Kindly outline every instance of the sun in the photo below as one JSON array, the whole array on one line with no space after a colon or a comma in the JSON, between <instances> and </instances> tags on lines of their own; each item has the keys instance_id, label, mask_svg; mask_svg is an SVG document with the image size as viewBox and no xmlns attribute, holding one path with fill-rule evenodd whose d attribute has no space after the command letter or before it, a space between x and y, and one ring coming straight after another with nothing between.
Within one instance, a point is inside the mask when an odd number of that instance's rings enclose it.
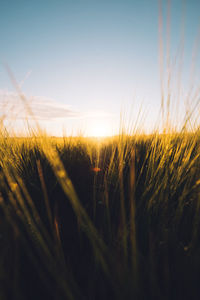
<instances>
[{"instance_id":1,"label":"sun","mask_svg":"<svg viewBox=\"0 0 200 300\"><path fill-rule=\"evenodd\" d=\"M92 137L105 137L111 135L111 130L107 123L101 122L103 123L98 123L92 124L91 122L90 127L88 130L88 135Z\"/></svg>"}]
</instances>

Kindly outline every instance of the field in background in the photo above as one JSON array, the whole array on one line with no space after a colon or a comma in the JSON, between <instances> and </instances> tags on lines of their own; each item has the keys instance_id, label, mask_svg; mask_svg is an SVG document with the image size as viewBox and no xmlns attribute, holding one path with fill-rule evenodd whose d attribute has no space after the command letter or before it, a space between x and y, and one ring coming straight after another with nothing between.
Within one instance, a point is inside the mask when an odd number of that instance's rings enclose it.
<instances>
[{"instance_id":1,"label":"field in background","mask_svg":"<svg viewBox=\"0 0 200 300\"><path fill-rule=\"evenodd\" d=\"M0 254L0 299L199 299L200 291L199 281L200 273L200 164L200 133L197 129L192 132L185 132L160 134L127 136L123 133L116 137L104 139L68 138L53 138L45 136L35 136L24 138L11 138L3 130L0 139Z\"/></svg>"}]
</instances>

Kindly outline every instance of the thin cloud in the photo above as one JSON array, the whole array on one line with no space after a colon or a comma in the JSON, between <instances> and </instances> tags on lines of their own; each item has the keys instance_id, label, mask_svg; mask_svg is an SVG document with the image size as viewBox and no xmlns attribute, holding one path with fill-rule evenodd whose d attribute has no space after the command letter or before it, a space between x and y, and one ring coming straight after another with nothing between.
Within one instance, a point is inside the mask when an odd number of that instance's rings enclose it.
<instances>
[{"instance_id":1,"label":"thin cloud","mask_svg":"<svg viewBox=\"0 0 200 300\"><path fill-rule=\"evenodd\" d=\"M0 116L3 116L8 119L13 118L16 120L21 120L29 118L31 119L34 118L39 121L51 121L65 119L71 119L94 118L110 117L114 115L101 111L91 111L81 112L77 110L70 105L63 104L51 99L45 98L47 97L31 96L32 97L25 96L26 101L24 103L18 94L11 92L6 92L0 89Z\"/></svg>"}]
</instances>

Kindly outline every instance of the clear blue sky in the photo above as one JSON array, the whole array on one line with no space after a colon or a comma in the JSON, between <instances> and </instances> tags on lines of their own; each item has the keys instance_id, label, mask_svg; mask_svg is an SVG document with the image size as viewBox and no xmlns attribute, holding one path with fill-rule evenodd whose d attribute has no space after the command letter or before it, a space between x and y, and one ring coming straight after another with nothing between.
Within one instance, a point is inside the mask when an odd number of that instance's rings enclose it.
<instances>
[{"instance_id":1,"label":"clear blue sky","mask_svg":"<svg viewBox=\"0 0 200 300\"><path fill-rule=\"evenodd\" d=\"M26 78L21 88L25 94L32 99L34 114L40 114L41 122L52 128L52 133L57 134L64 126L67 131L81 129L88 131L88 127L99 126L104 123L108 126L116 128L113 124L117 124L122 106L127 112L134 101L133 116L142 102L145 111L148 115L148 124L153 123L160 108L159 55L158 23L159 7L157 0L108 0L94 1L58 0L54 1L48 0L22 1L0 0L0 96L0 101L5 101L4 92L11 103L15 103L16 99L13 100L15 91L3 64L8 63L19 85ZM196 0L185 1L179 0L172 0L170 25L171 29L170 40L170 46L171 60L175 57L181 38L181 32L184 19L184 57L182 65L183 86L187 85L192 59L192 49L197 38L200 22L200 1ZM167 1L163 1L163 17L164 27L163 31L164 47L166 51L166 29ZM196 58L197 73L199 76L199 57ZM46 105L40 106L43 98ZM53 104L49 105L49 98ZM47 115L42 115L43 110Z\"/></svg>"}]
</instances>

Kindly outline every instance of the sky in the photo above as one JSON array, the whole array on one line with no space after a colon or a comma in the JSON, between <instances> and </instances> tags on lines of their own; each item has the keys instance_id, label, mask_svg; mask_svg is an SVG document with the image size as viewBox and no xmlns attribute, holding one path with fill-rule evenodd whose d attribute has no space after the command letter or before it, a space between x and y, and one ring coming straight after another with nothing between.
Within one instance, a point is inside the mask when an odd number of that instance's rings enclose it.
<instances>
[{"instance_id":1,"label":"sky","mask_svg":"<svg viewBox=\"0 0 200 300\"><path fill-rule=\"evenodd\" d=\"M160 124L161 90L161 79L163 78L165 101L170 93L170 107L174 120L179 119L175 107L180 106L179 114L183 116L183 108L187 105L191 108L196 102L197 95L191 85L197 86L200 73L199 45L200 25L200 0L173 0L169 1L149 0L92 0L42 0L28 1L0 0L0 116L7 127L22 130L26 127L27 117L32 125L36 117L41 127L46 129L52 135L72 134L95 135L109 135L116 134L119 130L120 120L124 119L128 126L135 125L142 130L150 131ZM24 94L27 101L26 106L18 94ZM170 86L167 91L168 76L170 80Z\"/></svg>"}]
</instances>

